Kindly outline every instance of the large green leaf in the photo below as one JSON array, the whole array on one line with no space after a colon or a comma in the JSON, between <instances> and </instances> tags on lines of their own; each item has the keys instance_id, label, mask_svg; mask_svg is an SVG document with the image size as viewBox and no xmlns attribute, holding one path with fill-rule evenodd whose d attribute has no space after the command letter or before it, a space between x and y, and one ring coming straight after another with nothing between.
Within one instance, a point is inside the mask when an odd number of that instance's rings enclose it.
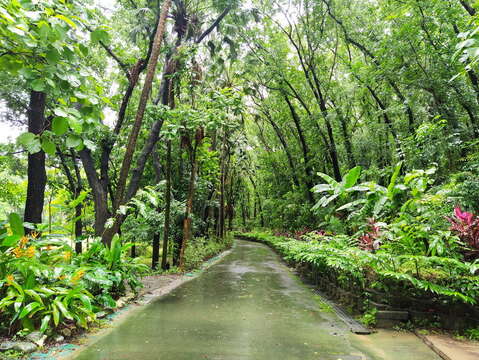
<instances>
[{"instance_id":1,"label":"large green leaf","mask_svg":"<svg viewBox=\"0 0 479 360\"><path fill-rule=\"evenodd\" d=\"M67 137L66 142L66 146L70 148L74 148L77 147L82 144L82 138L74 134L71 134Z\"/></svg>"},{"instance_id":2,"label":"large green leaf","mask_svg":"<svg viewBox=\"0 0 479 360\"><path fill-rule=\"evenodd\" d=\"M52 302L52 311L53 319L55 326L58 326L60 318L60 314L58 309L54 302L53 304Z\"/></svg>"},{"instance_id":3,"label":"large green leaf","mask_svg":"<svg viewBox=\"0 0 479 360\"><path fill-rule=\"evenodd\" d=\"M43 317L41 323L40 332L44 333L48 328L50 320L51 320L51 315L47 315Z\"/></svg>"},{"instance_id":4,"label":"large green leaf","mask_svg":"<svg viewBox=\"0 0 479 360\"><path fill-rule=\"evenodd\" d=\"M56 146L55 145L52 141L47 138L42 138L42 142L41 144L43 151L49 155L55 155L56 150Z\"/></svg>"},{"instance_id":5,"label":"large green leaf","mask_svg":"<svg viewBox=\"0 0 479 360\"><path fill-rule=\"evenodd\" d=\"M110 38L108 32L102 29L96 29L90 33L90 38L93 43L102 42L107 44L108 42L109 44Z\"/></svg>"},{"instance_id":6,"label":"large green leaf","mask_svg":"<svg viewBox=\"0 0 479 360\"><path fill-rule=\"evenodd\" d=\"M9 216L9 222L12 233L17 236L24 236L24 229L23 222L20 216L16 213L11 213Z\"/></svg>"},{"instance_id":7,"label":"large green leaf","mask_svg":"<svg viewBox=\"0 0 479 360\"><path fill-rule=\"evenodd\" d=\"M334 189L328 184L319 184L315 186L312 189L313 192L319 193L328 191L332 191Z\"/></svg>"},{"instance_id":8,"label":"large green leaf","mask_svg":"<svg viewBox=\"0 0 479 360\"><path fill-rule=\"evenodd\" d=\"M20 319L21 319L28 315L36 309L42 306L40 303L36 302L32 302L25 306L20 313L19 318Z\"/></svg>"},{"instance_id":9,"label":"large green leaf","mask_svg":"<svg viewBox=\"0 0 479 360\"><path fill-rule=\"evenodd\" d=\"M36 79L30 83L31 88L35 91L40 92L45 90L46 89L46 85L44 81L45 80L40 79Z\"/></svg>"},{"instance_id":10,"label":"large green leaf","mask_svg":"<svg viewBox=\"0 0 479 360\"><path fill-rule=\"evenodd\" d=\"M17 235L6 236L3 240L1 244L2 247L12 247L17 244L20 239L23 236Z\"/></svg>"},{"instance_id":11,"label":"large green leaf","mask_svg":"<svg viewBox=\"0 0 479 360\"><path fill-rule=\"evenodd\" d=\"M356 184L360 176L361 172L361 166L357 166L353 168L344 176L343 183L344 188L346 189L350 188Z\"/></svg>"},{"instance_id":12,"label":"large green leaf","mask_svg":"<svg viewBox=\"0 0 479 360\"><path fill-rule=\"evenodd\" d=\"M47 51L45 56L48 62L52 65L56 64L60 59L61 58L60 54L57 49L53 48L52 48Z\"/></svg>"},{"instance_id":13,"label":"large green leaf","mask_svg":"<svg viewBox=\"0 0 479 360\"><path fill-rule=\"evenodd\" d=\"M63 135L64 134L68 131L69 127L68 121L66 118L62 117L55 117L53 120L52 125L52 129L55 134L59 136Z\"/></svg>"},{"instance_id":14,"label":"large green leaf","mask_svg":"<svg viewBox=\"0 0 479 360\"><path fill-rule=\"evenodd\" d=\"M388 193L389 194L392 194L396 184L397 179L400 173L402 165L403 164L402 161L397 164L393 173L391 177L390 182L387 189Z\"/></svg>"},{"instance_id":15,"label":"large green leaf","mask_svg":"<svg viewBox=\"0 0 479 360\"><path fill-rule=\"evenodd\" d=\"M66 307L60 300L57 299L53 302L55 305L60 311L64 317L70 320L73 320L72 314L68 311Z\"/></svg>"},{"instance_id":16,"label":"large green leaf","mask_svg":"<svg viewBox=\"0 0 479 360\"><path fill-rule=\"evenodd\" d=\"M26 132L17 137L17 144L21 145L21 146L31 154L37 153L41 150L41 146L39 138L34 134L30 132Z\"/></svg>"},{"instance_id":17,"label":"large green leaf","mask_svg":"<svg viewBox=\"0 0 479 360\"><path fill-rule=\"evenodd\" d=\"M337 181L328 175L324 173L318 172L317 175L324 179L326 182L334 187L336 187L340 184Z\"/></svg>"}]
</instances>

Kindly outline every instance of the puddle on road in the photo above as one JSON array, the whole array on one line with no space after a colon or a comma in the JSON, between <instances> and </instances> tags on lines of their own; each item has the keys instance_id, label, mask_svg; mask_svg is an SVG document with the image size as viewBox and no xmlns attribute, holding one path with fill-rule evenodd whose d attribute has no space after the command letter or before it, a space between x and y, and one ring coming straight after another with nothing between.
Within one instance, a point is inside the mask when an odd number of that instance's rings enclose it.
<instances>
[{"instance_id":1,"label":"puddle on road","mask_svg":"<svg viewBox=\"0 0 479 360\"><path fill-rule=\"evenodd\" d=\"M299 281L280 261L276 254L264 245L239 241L231 254L196 278L130 316L116 328L80 353L75 359L82 360L127 360L180 360L215 359L219 360L276 359L319 359L323 360L396 359L410 359L433 360L439 359L419 339L395 333L383 333L362 337L351 334L345 325L330 311L321 310L312 292ZM397 357L399 348L403 355L407 349L412 357Z\"/></svg>"}]
</instances>

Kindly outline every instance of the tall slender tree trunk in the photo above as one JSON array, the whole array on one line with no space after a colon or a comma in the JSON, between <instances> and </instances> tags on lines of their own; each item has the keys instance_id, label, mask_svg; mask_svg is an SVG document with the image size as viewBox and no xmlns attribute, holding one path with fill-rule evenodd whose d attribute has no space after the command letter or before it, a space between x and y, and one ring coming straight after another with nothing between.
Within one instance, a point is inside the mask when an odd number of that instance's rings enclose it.
<instances>
[{"instance_id":1,"label":"tall slender tree trunk","mask_svg":"<svg viewBox=\"0 0 479 360\"><path fill-rule=\"evenodd\" d=\"M156 269L159 261L160 237L160 232L155 229L153 237L152 246L152 266L151 264L152 269ZM152 153L152 161L155 173L155 178L157 185L161 180L162 176L161 175L161 167L159 158L158 154L155 149ZM157 207L156 211L159 217L161 212L161 208Z\"/></svg>"},{"instance_id":2,"label":"tall slender tree trunk","mask_svg":"<svg viewBox=\"0 0 479 360\"><path fill-rule=\"evenodd\" d=\"M404 154L401 148L401 144L395 129L391 120L387 112L387 107L382 101L374 90L367 84L367 88L376 102L378 106L382 112L382 117L383 115L384 122L391 134L395 143L398 156L400 160L404 160Z\"/></svg>"},{"instance_id":3,"label":"tall slender tree trunk","mask_svg":"<svg viewBox=\"0 0 479 360\"><path fill-rule=\"evenodd\" d=\"M129 174L138 137L142 124L144 115L151 91L153 81L160 53L163 36L165 31L166 21L172 1L170 0L165 0L161 9L161 13L153 43L151 55L147 67L147 72L136 115L134 124L129 137L127 146L120 171L113 207L114 214L124 201L124 196L128 174ZM120 216L116 216L113 227L104 232L102 236L102 240L105 244L109 245L115 233L117 233L121 224Z\"/></svg>"},{"instance_id":4,"label":"tall slender tree trunk","mask_svg":"<svg viewBox=\"0 0 479 360\"><path fill-rule=\"evenodd\" d=\"M220 238L224 238L225 232L225 189L226 167L226 162L227 152L226 143L227 135L225 129L223 133L222 150L220 166L219 203L218 219L217 236Z\"/></svg>"},{"instance_id":5,"label":"tall slender tree trunk","mask_svg":"<svg viewBox=\"0 0 479 360\"><path fill-rule=\"evenodd\" d=\"M162 264L162 269L166 270L167 266L168 243L169 241L170 220L171 204L171 164L172 160L171 155L171 140L168 140L167 143L166 166L166 183L165 206L165 217L164 232L163 241Z\"/></svg>"},{"instance_id":6,"label":"tall slender tree trunk","mask_svg":"<svg viewBox=\"0 0 479 360\"><path fill-rule=\"evenodd\" d=\"M82 204L80 204L75 207L75 252L78 254L82 253L82 242L81 242L83 234L83 230L82 213L83 208Z\"/></svg>"},{"instance_id":7,"label":"tall slender tree trunk","mask_svg":"<svg viewBox=\"0 0 479 360\"><path fill-rule=\"evenodd\" d=\"M78 153L82 161L86 176L91 189L93 198L95 219L94 224L95 236L100 237L103 235L105 228L105 224L110 216L110 213L108 209L108 194L97 175L93 158L88 148L85 148Z\"/></svg>"},{"instance_id":8,"label":"tall slender tree trunk","mask_svg":"<svg viewBox=\"0 0 479 360\"><path fill-rule=\"evenodd\" d=\"M296 173L296 169L294 161L290 151L288 147L288 144L284 135L278 125L274 121L270 113L265 110L265 116L268 121L271 125L282 146L288 160L288 163L291 170L291 174L294 185L299 188L300 184Z\"/></svg>"},{"instance_id":9,"label":"tall slender tree trunk","mask_svg":"<svg viewBox=\"0 0 479 360\"><path fill-rule=\"evenodd\" d=\"M44 202L45 190L47 179L45 164L45 152L42 150L36 153L28 155L28 178L27 193L24 216L24 221L29 223L38 224L42 222L42 215ZM46 123L45 118L46 94L42 92L31 91L28 112L28 131L34 134L39 134L45 129ZM31 230L26 229L27 233Z\"/></svg>"},{"instance_id":10,"label":"tall slender tree trunk","mask_svg":"<svg viewBox=\"0 0 479 360\"><path fill-rule=\"evenodd\" d=\"M310 162L309 148L302 128L301 123L299 116L290 100L286 94L282 94L285 100L291 113L298 135L303 155L305 178L304 182L306 185L306 195L308 200L310 204L314 204L314 200L312 192L310 191L313 186L313 171Z\"/></svg>"},{"instance_id":11,"label":"tall slender tree trunk","mask_svg":"<svg viewBox=\"0 0 479 360\"><path fill-rule=\"evenodd\" d=\"M179 268L184 268L184 256L186 248L191 240L192 236L192 221L193 203L195 191L196 180L196 176L198 168L197 154L196 154L198 146L200 146L201 142L203 138L203 129L197 129L196 134L195 144L190 150L190 158L191 170L189 179L187 201L185 215L183 222L183 237L180 251L179 264Z\"/></svg>"}]
</instances>

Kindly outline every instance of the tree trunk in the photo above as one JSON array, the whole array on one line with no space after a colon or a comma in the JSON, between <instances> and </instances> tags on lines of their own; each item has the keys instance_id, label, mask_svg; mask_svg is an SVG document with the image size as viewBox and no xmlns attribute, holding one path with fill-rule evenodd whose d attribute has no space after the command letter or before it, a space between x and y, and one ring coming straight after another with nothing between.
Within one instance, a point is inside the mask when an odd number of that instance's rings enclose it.
<instances>
[{"instance_id":1,"label":"tree trunk","mask_svg":"<svg viewBox=\"0 0 479 360\"><path fill-rule=\"evenodd\" d=\"M171 164L172 160L171 155L171 140L167 140L166 176L165 213L165 218L164 231L163 242L162 265L162 269L166 271L167 265L167 259L169 236L170 223L171 201Z\"/></svg>"},{"instance_id":2,"label":"tree trunk","mask_svg":"<svg viewBox=\"0 0 479 360\"><path fill-rule=\"evenodd\" d=\"M348 164L350 168L356 167L356 163L353 151L351 140L351 136L348 131L348 126L347 121L340 108L341 107L337 107L335 103L333 102L337 115L338 115L341 127L341 131L343 138L346 151L346 153L348 160Z\"/></svg>"},{"instance_id":3,"label":"tree trunk","mask_svg":"<svg viewBox=\"0 0 479 360\"><path fill-rule=\"evenodd\" d=\"M95 236L101 237L103 235L105 228L105 224L110 216L108 208L108 203L107 192L102 185L94 166L94 162L89 149L85 148L79 152L87 178L89 184L92 191L94 206L95 221L94 224Z\"/></svg>"},{"instance_id":4,"label":"tree trunk","mask_svg":"<svg viewBox=\"0 0 479 360\"><path fill-rule=\"evenodd\" d=\"M400 160L404 160L404 155L401 148L400 142L391 120L388 115L386 106L385 105L381 100L375 91L368 85L367 84L367 88L376 102L378 106L382 112L383 119L385 124L389 130L392 136L396 146L396 150L399 158Z\"/></svg>"},{"instance_id":5,"label":"tree trunk","mask_svg":"<svg viewBox=\"0 0 479 360\"><path fill-rule=\"evenodd\" d=\"M160 18L154 39L152 48L152 52L147 67L147 72L136 115L134 124L129 137L128 142L120 171L113 208L115 214L119 207L124 201L124 194L128 175L130 171L132 161L139 133L141 128L146 107L151 91L153 81L160 53L162 40L165 30L166 20L171 4L172 0L167 0L163 3ZM119 230L119 217L115 216L115 224L112 229L103 233L102 240L105 244L109 245L114 235Z\"/></svg>"},{"instance_id":6,"label":"tree trunk","mask_svg":"<svg viewBox=\"0 0 479 360\"><path fill-rule=\"evenodd\" d=\"M285 137L278 125L274 121L271 115L268 111L264 112L266 118L271 125L282 146L288 160L288 163L291 170L292 178L294 185L299 188L300 184L297 176L294 161L290 151Z\"/></svg>"},{"instance_id":7,"label":"tree trunk","mask_svg":"<svg viewBox=\"0 0 479 360\"><path fill-rule=\"evenodd\" d=\"M151 266L154 271L157 267L159 260L160 237L160 234L157 232L154 233L152 244L152 264Z\"/></svg>"},{"instance_id":8,"label":"tree trunk","mask_svg":"<svg viewBox=\"0 0 479 360\"><path fill-rule=\"evenodd\" d=\"M28 155L28 178L27 193L24 216L24 221L35 224L40 224L42 221L42 216L44 201L45 190L47 179L45 164L45 154L43 149L36 153ZM46 94L42 92L31 91L28 113L28 131L36 135L41 133L45 128L46 123L45 118ZM30 231L28 228L26 232Z\"/></svg>"},{"instance_id":9,"label":"tree trunk","mask_svg":"<svg viewBox=\"0 0 479 360\"><path fill-rule=\"evenodd\" d=\"M256 200L255 203L254 212L254 216L256 219L258 212L260 216L260 226L263 227L265 226L264 216L263 216L261 200L259 192L258 192L256 184L251 175L249 175L250 180L252 184L254 191ZM257 209L256 205L257 203L258 207Z\"/></svg>"},{"instance_id":10,"label":"tree trunk","mask_svg":"<svg viewBox=\"0 0 479 360\"><path fill-rule=\"evenodd\" d=\"M314 186L313 181L313 172L310 163L309 150L301 124L299 116L296 111L293 105L289 99L287 95L283 94L285 100L291 113L298 135L303 155L304 166L305 172L305 178L304 182L307 188L306 191L307 198L310 204L314 204L314 200L312 192L309 190Z\"/></svg>"},{"instance_id":11,"label":"tree trunk","mask_svg":"<svg viewBox=\"0 0 479 360\"><path fill-rule=\"evenodd\" d=\"M184 256L186 248L188 244L192 237L192 220L191 215L193 211L193 204L195 189L197 166L198 168L197 158L196 154L197 148L200 144L201 140L198 136L195 141L195 145L190 151L190 159L191 169L188 188L187 202L186 206L185 217L183 221L183 237L180 252L179 262L179 266L182 270L184 267Z\"/></svg>"},{"instance_id":12,"label":"tree trunk","mask_svg":"<svg viewBox=\"0 0 479 360\"><path fill-rule=\"evenodd\" d=\"M222 152L221 156L220 171L219 207L218 216L218 221L217 236L220 238L224 238L225 218L225 194L226 160L226 141L227 137L226 134L226 130L224 130L223 137Z\"/></svg>"},{"instance_id":13,"label":"tree trunk","mask_svg":"<svg viewBox=\"0 0 479 360\"><path fill-rule=\"evenodd\" d=\"M155 232L153 236L152 247L152 266L151 264L152 269L156 269L159 261L160 237L160 233L155 228ZM152 152L152 163L155 173L155 180L157 184L161 181L162 176L161 166L158 154L156 148ZM162 209L157 207L156 211L159 217Z\"/></svg>"}]
</instances>

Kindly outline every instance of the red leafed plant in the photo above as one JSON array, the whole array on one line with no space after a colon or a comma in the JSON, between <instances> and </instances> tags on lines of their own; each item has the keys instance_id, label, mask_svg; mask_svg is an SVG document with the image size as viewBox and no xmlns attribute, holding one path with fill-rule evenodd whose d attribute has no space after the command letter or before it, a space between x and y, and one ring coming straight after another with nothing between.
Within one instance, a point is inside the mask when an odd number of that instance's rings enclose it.
<instances>
[{"instance_id":1,"label":"red leafed plant","mask_svg":"<svg viewBox=\"0 0 479 360\"><path fill-rule=\"evenodd\" d=\"M363 250L370 251L374 251L379 249L381 243L379 239L381 235L380 232L380 226L372 218L368 220L368 228L369 228L368 232L362 235L359 239L359 247Z\"/></svg>"},{"instance_id":2,"label":"red leafed plant","mask_svg":"<svg viewBox=\"0 0 479 360\"><path fill-rule=\"evenodd\" d=\"M462 211L457 205L454 210L454 217L445 217L451 224L450 230L456 232L459 237L472 251L468 251L466 255L469 258L476 258L479 254L479 217L470 212Z\"/></svg>"}]
</instances>

